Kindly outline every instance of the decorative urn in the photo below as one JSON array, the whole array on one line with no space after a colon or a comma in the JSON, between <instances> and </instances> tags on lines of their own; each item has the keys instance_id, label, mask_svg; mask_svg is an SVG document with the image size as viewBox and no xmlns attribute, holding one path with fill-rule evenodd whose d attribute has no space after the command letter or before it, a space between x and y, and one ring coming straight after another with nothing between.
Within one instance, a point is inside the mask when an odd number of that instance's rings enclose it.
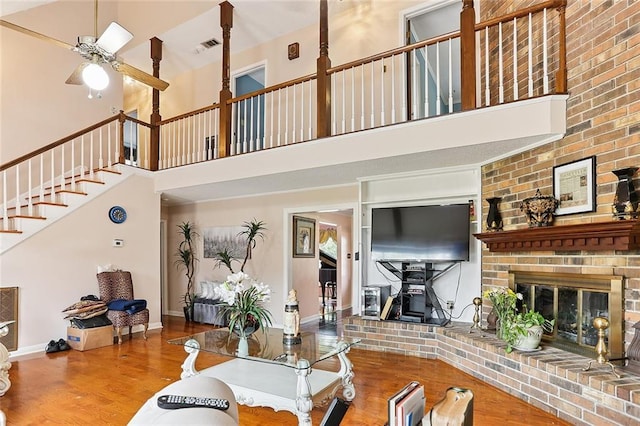
<instances>
[{"instance_id":1,"label":"decorative urn","mask_svg":"<svg viewBox=\"0 0 640 426\"><path fill-rule=\"evenodd\" d=\"M530 228L549 226L553 221L553 214L558 206L559 202L554 196L543 196L538 188L536 192L535 196L524 199L521 204L520 209L525 215Z\"/></svg>"}]
</instances>

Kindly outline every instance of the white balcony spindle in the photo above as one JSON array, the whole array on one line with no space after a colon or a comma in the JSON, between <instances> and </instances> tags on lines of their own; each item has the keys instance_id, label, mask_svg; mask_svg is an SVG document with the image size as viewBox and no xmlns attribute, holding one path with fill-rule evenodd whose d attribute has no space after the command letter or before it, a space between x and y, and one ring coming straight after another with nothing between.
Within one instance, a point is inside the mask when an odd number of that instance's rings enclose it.
<instances>
[{"instance_id":1,"label":"white balcony spindle","mask_svg":"<svg viewBox=\"0 0 640 426\"><path fill-rule=\"evenodd\" d=\"M305 106L304 83L303 81L300 86L301 90L301 99L300 104L301 108L300 119L300 141L304 141L304 131L305 127L304 125L305 113L304 104ZM309 83L310 85L310 80Z\"/></svg>"},{"instance_id":2,"label":"white balcony spindle","mask_svg":"<svg viewBox=\"0 0 640 426\"><path fill-rule=\"evenodd\" d=\"M423 78L424 84L424 117L429 117L429 74L428 51L428 47L424 45L423 50L425 64L424 67L424 80Z\"/></svg>"},{"instance_id":3,"label":"white balcony spindle","mask_svg":"<svg viewBox=\"0 0 640 426\"><path fill-rule=\"evenodd\" d=\"M350 67L351 75L351 127L351 131L354 132L355 130L355 80L354 73L355 67Z\"/></svg>"},{"instance_id":4,"label":"white balcony spindle","mask_svg":"<svg viewBox=\"0 0 640 426\"><path fill-rule=\"evenodd\" d=\"M16 173L15 171L15 179L16 185L15 190L16 188L15 195L16 193L15 200L15 216L20 216L21 214L20 192L20 166L19 164L15 166Z\"/></svg>"},{"instance_id":5,"label":"white balcony spindle","mask_svg":"<svg viewBox=\"0 0 640 426\"><path fill-rule=\"evenodd\" d=\"M391 57L391 77L390 81L391 95L390 93L391 99L391 124L396 124L396 110L395 87L396 83L395 76L395 65L396 57L395 55Z\"/></svg>"},{"instance_id":6,"label":"white balcony spindle","mask_svg":"<svg viewBox=\"0 0 640 426\"><path fill-rule=\"evenodd\" d=\"M76 186L75 167L76 163L75 150L75 140L72 140L71 143L70 174L70 190L72 191L76 191ZM82 143L82 138L81 141Z\"/></svg>"},{"instance_id":7,"label":"white balcony spindle","mask_svg":"<svg viewBox=\"0 0 640 426\"><path fill-rule=\"evenodd\" d=\"M370 124L370 128L374 128L375 126L375 98L374 85L375 81L374 62L376 61L371 61L371 86L370 90L371 98L371 109L370 118L371 122Z\"/></svg>"},{"instance_id":8,"label":"white balcony spindle","mask_svg":"<svg viewBox=\"0 0 640 426\"><path fill-rule=\"evenodd\" d=\"M407 94L408 80L406 77L406 61L401 59L401 68L402 68L401 72L403 85L402 90L402 120L403 122L408 120L407 111Z\"/></svg>"},{"instance_id":9,"label":"white balcony spindle","mask_svg":"<svg viewBox=\"0 0 640 426\"><path fill-rule=\"evenodd\" d=\"M3 206L2 214L3 220L3 229L6 230L8 229L8 209L7 178L7 170L2 171L2 172L3 200L2 206Z\"/></svg>"},{"instance_id":10,"label":"white balcony spindle","mask_svg":"<svg viewBox=\"0 0 640 426\"><path fill-rule=\"evenodd\" d=\"M94 179L94 132L92 132L91 137L91 143L89 147L89 168L88 172L90 179ZM98 138L100 141L101 130L100 128L99 131Z\"/></svg>"},{"instance_id":11,"label":"white balcony spindle","mask_svg":"<svg viewBox=\"0 0 640 426\"><path fill-rule=\"evenodd\" d=\"M50 184L51 190L49 198L50 202L55 202L55 192L56 194L55 187L55 148L51 150L51 164L50 169L51 167L50 174ZM43 197L40 201L45 201Z\"/></svg>"},{"instance_id":12,"label":"white balcony spindle","mask_svg":"<svg viewBox=\"0 0 640 426\"><path fill-rule=\"evenodd\" d=\"M285 108L284 115L285 117L284 144L287 145L289 144L289 140L288 136L289 132L289 87L284 87L285 93Z\"/></svg>"},{"instance_id":13,"label":"white balcony spindle","mask_svg":"<svg viewBox=\"0 0 640 426\"><path fill-rule=\"evenodd\" d=\"M441 113L441 101L442 97L441 90L440 55L440 45L439 47L440 42L437 42L436 45L436 102L436 114L438 117Z\"/></svg>"},{"instance_id":14,"label":"white balcony spindle","mask_svg":"<svg viewBox=\"0 0 640 426\"><path fill-rule=\"evenodd\" d=\"M255 150L255 141L254 128L256 118L254 115L254 101L255 97L251 97L250 100L250 109L249 134L250 135L249 142L249 152L251 152Z\"/></svg>"},{"instance_id":15,"label":"white balcony spindle","mask_svg":"<svg viewBox=\"0 0 640 426\"><path fill-rule=\"evenodd\" d=\"M543 11L543 72L543 89L545 95L549 93L548 63L548 46L547 23L547 11L546 7Z\"/></svg>"},{"instance_id":16,"label":"white balcony spindle","mask_svg":"<svg viewBox=\"0 0 640 426\"><path fill-rule=\"evenodd\" d=\"M518 95L519 90L518 77L518 48L517 25L517 21L515 17L513 20L513 96L514 100L518 100L519 96Z\"/></svg>"},{"instance_id":17,"label":"white balcony spindle","mask_svg":"<svg viewBox=\"0 0 640 426\"><path fill-rule=\"evenodd\" d=\"M263 134L261 133L261 129L263 132L263 122L264 122L262 113L261 108L262 103L261 101L266 95L258 95L257 117L256 142L256 149L259 150L263 149L264 145Z\"/></svg>"},{"instance_id":18,"label":"white balcony spindle","mask_svg":"<svg viewBox=\"0 0 640 426\"><path fill-rule=\"evenodd\" d=\"M82 135L80 141L80 162L79 166L80 168L79 175L79 179L83 179L84 177L85 165L85 135ZM90 142L91 140L93 133L89 138ZM75 174L73 168L71 173Z\"/></svg>"},{"instance_id":19,"label":"white balcony spindle","mask_svg":"<svg viewBox=\"0 0 640 426\"><path fill-rule=\"evenodd\" d=\"M40 163L39 180L39 192L38 201L43 202L44 200L44 187L45 183L44 178L44 164L45 160L44 158L44 154L40 154L39 159L40 157L39 165ZM48 152L52 155L53 155L53 150L52 150Z\"/></svg>"},{"instance_id":20,"label":"white balcony spindle","mask_svg":"<svg viewBox=\"0 0 640 426\"><path fill-rule=\"evenodd\" d=\"M309 80L309 91L308 98L309 102L308 109L308 115L309 113L308 121L309 125L308 130L308 140L311 140L313 137L313 111L312 107L313 105L312 103L314 98L313 93L313 80Z\"/></svg>"},{"instance_id":21,"label":"white balcony spindle","mask_svg":"<svg viewBox=\"0 0 640 426\"><path fill-rule=\"evenodd\" d=\"M341 71L342 79L341 96L342 100L341 123L341 133L346 133L346 90L345 78L346 70L342 70L344 71Z\"/></svg>"},{"instance_id":22,"label":"white balcony spindle","mask_svg":"<svg viewBox=\"0 0 640 426\"><path fill-rule=\"evenodd\" d=\"M488 27L485 27L485 106L489 106L491 101L490 100L490 91L489 56L489 38Z\"/></svg>"},{"instance_id":23,"label":"white balcony spindle","mask_svg":"<svg viewBox=\"0 0 640 426\"><path fill-rule=\"evenodd\" d=\"M380 67L380 103L381 107L380 112L380 126L385 126L385 100L384 93L385 89L384 78L385 68L384 59L382 57Z\"/></svg>"},{"instance_id":24,"label":"white balcony spindle","mask_svg":"<svg viewBox=\"0 0 640 426\"><path fill-rule=\"evenodd\" d=\"M293 100L292 111L292 128L291 132L292 136L292 143L296 143L297 123L297 116L296 112L297 112L296 104L297 102L296 87L294 84L291 88L293 92L292 96Z\"/></svg>"},{"instance_id":25,"label":"white balcony spindle","mask_svg":"<svg viewBox=\"0 0 640 426\"><path fill-rule=\"evenodd\" d=\"M331 135L337 135L336 110L336 102L334 101L336 98L336 73L332 73L330 78L331 80L331 100L332 98L331 105Z\"/></svg>"},{"instance_id":26,"label":"white balcony spindle","mask_svg":"<svg viewBox=\"0 0 640 426\"><path fill-rule=\"evenodd\" d=\"M411 116L411 120L419 119L418 100L419 96L418 80L418 76L419 62L417 56L417 50L415 49L411 51L410 59L411 57L411 83L412 91L411 89L412 106L411 110L412 112Z\"/></svg>"},{"instance_id":27,"label":"white balcony spindle","mask_svg":"<svg viewBox=\"0 0 640 426\"><path fill-rule=\"evenodd\" d=\"M449 39L448 42L449 51L448 52L449 56L448 67L448 75L449 85L448 89L449 93L448 100L449 107L448 108L449 113L453 113L453 84L452 61L452 39Z\"/></svg>"},{"instance_id":28,"label":"white balcony spindle","mask_svg":"<svg viewBox=\"0 0 640 426\"><path fill-rule=\"evenodd\" d=\"M32 180L32 162L30 157L27 161L27 174L28 172L27 179L27 210L29 216L33 216L33 206L32 187L33 189Z\"/></svg>"},{"instance_id":29,"label":"white balcony spindle","mask_svg":"<svg viewBox=\"0 0 640 426\"><path fill-rule=\"evenodd\" d=\"M278 100L277 104L278 108L277 133L277 146L281 146L281 132L282 114L282 110L281 95L282 89L278 89Z\"/></svg>"},{"instance_id":30,"label":"white balcony spindle","mask_svg":"<svg viewBox=\"0 0 640 426\"><path fill-rule=\"evenodd\" d=\"M499 29L499 45L498 49L499 57L499 102L501 105L504 101L503 70L503 45L502 26L502 22L500 22L498 27Z\"/></svg>"},{"instance_id":31,"label":"white balcony spindle","mask_svg":"<svg viewBox=\"0 0 640 426\"><path fill-rule=\"evenodd\" d=\"M361 94L361 118L360 122L361 122L360 130L363 130L365 127L365 86L364 69L364 65L360 65L361 73L361 90L360 88Z\"/></svg>"},{"instance_id":32,"label":"white balcony spindle","mask_svg":"<svg viewBox=\"0 0 640 426\"><path fill-rule=\"evenodd\" d=\"M533 34L532 31L532 13L529 13L528 16L528 96L533 98L533 73L532 52L533 48L532 43Z\"/></svg>"}]
</instances>

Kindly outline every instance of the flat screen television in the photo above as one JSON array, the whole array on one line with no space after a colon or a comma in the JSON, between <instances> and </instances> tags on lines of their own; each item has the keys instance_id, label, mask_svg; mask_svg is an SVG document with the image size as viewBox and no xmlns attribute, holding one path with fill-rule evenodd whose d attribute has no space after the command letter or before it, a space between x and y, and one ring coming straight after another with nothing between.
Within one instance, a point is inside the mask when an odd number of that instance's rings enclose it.
<instances>
[{"instance_id":1,"label":"flat screen television","mask_svg":"<svg viewBox=\"0 0 640 426\"><path fill-rule=\"evenodd\" d=\"M382 261L415 261L436 262L469 261L470 221L470 209L468 204L453 204L451 205L440 205L376 208L372 209L371 238L371 254L373 260Z\"/></svg>"}]
</instances>

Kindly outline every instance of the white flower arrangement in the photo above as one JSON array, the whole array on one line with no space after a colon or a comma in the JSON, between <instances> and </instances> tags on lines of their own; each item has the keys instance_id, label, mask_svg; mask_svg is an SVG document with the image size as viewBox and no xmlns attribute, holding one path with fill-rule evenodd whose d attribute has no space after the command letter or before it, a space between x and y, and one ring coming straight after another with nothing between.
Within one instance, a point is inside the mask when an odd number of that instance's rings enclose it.
<instances>
[{"instance_id":1,"label":"white flower arrangement","mask_svg":"<svg viewBox=\"0 0 640 426\"><path fill-rule=\"evenodd\" d=\"M242 335L246 329L252 325L257 329L268 327L271 323L271 314L263 305L266 301L270 300L271 289L266 285L253 279L242 271L228 276L226 281L215 288L215 295L226 305L222 311L228 316L230 330L237 329Z\"/></svg>"}]
</instances>

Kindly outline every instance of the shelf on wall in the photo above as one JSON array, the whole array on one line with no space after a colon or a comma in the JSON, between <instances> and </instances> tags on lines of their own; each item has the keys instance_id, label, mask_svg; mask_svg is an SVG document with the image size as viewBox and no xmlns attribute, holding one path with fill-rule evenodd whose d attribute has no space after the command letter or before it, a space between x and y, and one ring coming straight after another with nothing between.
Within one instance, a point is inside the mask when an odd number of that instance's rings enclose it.
<instances>
[{"instance_id":1,"label":"shelf on wall","mask_svg":"<svg viewBox=\"0 0 640 426\"><path fill-rule=\"evenodd\" d=\"M490 252L531 251L539 251L618 250L622 251L640 249L640 223L637 219L616 221L530 228L506 231L489 232L472 234L478 239L485 243Z\"/></svg>"}]
</instances>

